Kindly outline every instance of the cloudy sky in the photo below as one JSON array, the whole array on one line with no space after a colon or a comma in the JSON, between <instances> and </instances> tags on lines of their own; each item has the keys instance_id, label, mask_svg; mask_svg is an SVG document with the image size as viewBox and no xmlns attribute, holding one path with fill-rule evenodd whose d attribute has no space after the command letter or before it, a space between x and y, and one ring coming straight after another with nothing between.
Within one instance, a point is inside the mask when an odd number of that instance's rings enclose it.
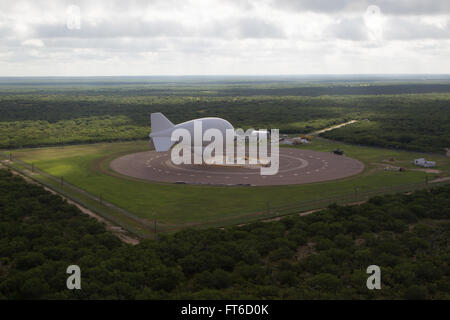
<instances>
[{"instance_id":1,"label":"cloudy sky","mask_svg":"<svg viewBox=\"0 0 450 320\"><path fill-rule=\"evenodd\" d=\"M107 75L204 75L227 74L318 74L393 73L450 73L450 0L228 0L136 0L132 1L106 0L14 0L0 0L0 76L84 76Z\"/></svg>"}]
</instances>

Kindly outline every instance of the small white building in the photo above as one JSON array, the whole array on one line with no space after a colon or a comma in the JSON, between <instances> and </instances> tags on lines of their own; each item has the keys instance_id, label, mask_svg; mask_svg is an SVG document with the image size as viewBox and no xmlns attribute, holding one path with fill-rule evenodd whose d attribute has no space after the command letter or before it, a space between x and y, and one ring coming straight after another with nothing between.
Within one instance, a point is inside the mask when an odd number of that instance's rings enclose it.
<instances>
[{"instance_id":1,"label":"small white building","mask_svg":"<svg viewBox=\"0 0 450 320\"><path fill-rule=\"evenodd\" d=\"M308 144L311 142L307 139L302 137L295 137L291 139L293 140L291 141L299 143L300 144Z\"/></svg>"},{"instance_id":2,"label":"small white building","mask_svg":"<svg viewBox=\"0 0 450 320\"><path fill-rule=\"evenodd\" d=\"M308 139L302 138L300 140L302 144L309 144L310 142Z\"/></svg>"},{"instance_id":3,"label":"small white building","mask_svg":"<svg viewBox=\"0 0 450 320\"><path fill-rule=\"evenodd\" d=\"M428 161L424 158L418 158L420 159L416 159L413 161L411 162L415 165L420 166L427 168L430 167L434 167L436 164L436 162L432 161Z\"/></svg>"}]
</instances>

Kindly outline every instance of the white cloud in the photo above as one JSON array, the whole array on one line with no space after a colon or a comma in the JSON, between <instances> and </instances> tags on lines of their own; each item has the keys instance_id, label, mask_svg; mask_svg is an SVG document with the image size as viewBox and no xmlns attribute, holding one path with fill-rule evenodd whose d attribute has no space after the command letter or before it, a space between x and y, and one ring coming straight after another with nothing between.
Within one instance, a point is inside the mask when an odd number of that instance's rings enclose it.
<instances>
[{"instance_id":1,"label":"white cloud","mask_svg":"<svg viewBox=\"0 0 450 320\"><path fill-rule=\"evenodd\" d=\"M45 45L43 41L39 39L28 39L21 42L22 47L23 46L36 47L44 47Z\"/></svg>"},{"instance_id":2,"label":"white cloud","mask_svg":"<svg viewBox=\"0 0 450 320\"><path fill-rule=\"evenodd\" d=\"M287 74L310 73L449 73L450 10L448 1L431 0L424 5L422 1L398 1L376 0L372 1L270 0L225 1L215 0L136 0L127 2L116 0L74 0L68 1L50 0L44 1L18 0L12 3L0 2L0 75L107 75L170 74ZM72 4L80 8L80 29L67 27L68 9ZM366 16L369 3L380 7L381 17Z\"/></svg>"}]
</instances>

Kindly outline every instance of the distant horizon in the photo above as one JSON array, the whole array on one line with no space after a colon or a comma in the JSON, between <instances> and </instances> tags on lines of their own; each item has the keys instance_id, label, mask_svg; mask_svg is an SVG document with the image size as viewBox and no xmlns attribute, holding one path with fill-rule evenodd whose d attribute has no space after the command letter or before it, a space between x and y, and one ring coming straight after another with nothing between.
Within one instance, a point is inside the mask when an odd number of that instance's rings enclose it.
<instances>
[{"instance_id":1,"label":"distant horizon","mask_svg":"<svg viewBox=\"0 0 450 320\"><path fill-rule=\"evenodd\" d=\"M136 77L136 78L167 77L289 77L293 78L312 77L371 77L408 77L421 76L440 77L438 76L450 77L450 73L310 73L306 74L166 74L144 75L134 75L130 74L116 75L22 75L18 76L12 75L0 75L0 79L15 78L119 78L127 77L131 78Z\"/></svg>"}]
</instances>

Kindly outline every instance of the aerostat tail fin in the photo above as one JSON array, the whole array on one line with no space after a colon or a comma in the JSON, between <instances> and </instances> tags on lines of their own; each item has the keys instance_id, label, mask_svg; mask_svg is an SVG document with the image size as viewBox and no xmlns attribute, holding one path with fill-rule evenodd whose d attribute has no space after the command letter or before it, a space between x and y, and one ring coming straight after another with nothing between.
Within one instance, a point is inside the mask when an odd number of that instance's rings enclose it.
<instances>
[{"instance_id":1,"label":"aerostat tail fin","mask_svg":"<svg viewBox=\"0 0 450 320\"><path fill-rule=\"evenodd\" d=\"M152 137L153 143L156 151L159 152L164 152L169 150L174 143L175 142L170 140L172 139L169 137Z\"/></svg>"},{"instance_id":2,"label":"aerostat tail fin","mask_svg":"<svg viewBox=\"0 0 450 320\"><path fill-rule=\"evenodd\" d=\"M151 116L151 125L152 133L156 133L162 131L173 128L174 124L161 113L152 113Z\"/></svg>"},{"instance_id":3,"label":"aerostat tail fin","mask_svg":"<svg viewBox=\"0 0 450 320\"><path fill-rule=\"evenodd\" d=\"M174 143L171 139L171 135L172 131L171 130L175 125L169 120L161 113L151 113L151 131L150 137L152 138L155 149L158 152L164 152L169 150Z\"/></svg>"}]
</instances>

